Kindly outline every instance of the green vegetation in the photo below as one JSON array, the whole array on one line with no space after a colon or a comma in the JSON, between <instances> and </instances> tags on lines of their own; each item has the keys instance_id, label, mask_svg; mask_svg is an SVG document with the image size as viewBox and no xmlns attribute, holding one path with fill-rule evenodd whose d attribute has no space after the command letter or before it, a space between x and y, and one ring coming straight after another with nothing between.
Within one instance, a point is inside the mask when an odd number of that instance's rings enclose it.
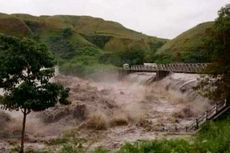
<instances>
[{"instance_id":1,"label":"green vegetation","mask_svg":"<svg viewBox=\"0 0 230 153\"><path fill-rule=\"evenodd\" d=\"M116 66L121 66L125 63L127 63L131 65L139 64L143 64L145 61L145 52L143 50L139 50L133 49L134 50L124 51L120 51L113 53L104 53L104 54L100 56L99 61L104 64L112 64Z\"/></svg>"},{"instance_id":2,"label":"green vegetation","mask_svg":"<svg viewBox=\"0 0 230 153\"><path fill-rule=\"evenodd\" d=\"M0 14L0 33L5 33L7 34L21 37L28 36L31 32L29 28L24 22L17 18L13 16L11 16L4 14Z\"/></svg>"},{"instance_id":3,"label":"green vegetation","mask_svg":"<svg viewBox=\"0 0 230 153\"><path fill-rule=\"evenodd\" d=\"M228 104L230 101L230 51L230 8L228 7L224 7L218 12L219 16L215 22L215 31L213 35L209 41L208 40L209 45L208 48L212 58L211 57L212 64L208 67L206 71L210 74L208 78L203 78L200 82L196 88L200 91L201 94L215 100L226 100Z\"/></svg>"},{"instance_id":4,"label":"green vegetation","mask_svg":"<svg viewBox=\"0 0 230 153\"><path fill-rule=\"evenodd\" d=\"M45 46L34 41L29 39L20 39L13 37L8 37L0 34L0 89L4 89L6 91L1 99L1 104L3 109L12 110L20 110L23 114L22 134L21 139L21 146L20 153L24 153L24 142L25 130L26 118L28 114L32 111L41 111L54 106L58 101L62 104L69 104L66 98L68 97L68 89L64 89L62 85L54 83L49 82L50 78L52 78L54 74L54 59L48 50Z\"/></svg>"},{"instance_id":5,"label":"green vegetation","mask_svg":"<svg viewBox=\"0 0 230 153\"><path fill-rule=\"evenodd\" d=\"M212 22L203 23L183 33L174 39L169 41L155 37L151 37L131 30L124 27L118 23L88 16L43 16L37 17L24 14L14 14L12 15L0 14L0 33L4 33L21 37L30 37L45 43L57 58L61 71L67 74L76 74L80 76L87 76L94 73L98 67L101 72L100 66L104 70L114 69L114 66L120 66L125 63L134 64L141 64L144 62L166 63L175 62L184 62L188 63L203 62L209 62L211 57L206 47L208 45L207 40L214 34L214 23ZM12 26L6 26L6 24L10 24Z\"/></svg>"},{"instance_id":6,"label":"green vegetation","mask_svg":"<svg viewBox=\"0 0 230 153\"><path fill-rule=\"evenodd\" d=\"M155 58L160 63L162 59L165 62L175 62L173 61L190 63L201 62L209 62L210 60L209 54L207 49L206 46L208 46L207 41L213 35L214 27L214 23L212 22L208 22L197 25L196 27L195 27L185 32L173 39L169 41L165 44L159 49L157 51Z\"/></svg>"},{"instance_id":7,"label":"green vegetation","mask_svg":"<svg viewBox=\"0 0 230 153\"><path fill-rule=\"evenodd\" d=\"M61 71L67 74L76 74L80 76L87 76L94 73L99 67L98 71L103 71L120 66L125 63L134 64L141 64L145 62L165 63L178 62L194 63L198 62L202 63L211 61L209 50L206 46L209 46L208 40L214 35L214 22L208 22L200 24L193 28L183 33L174 39L167 41L169 40L148 36L128 29L118 23L97 18L86 16L42 16L38 17L25 14L14 14L10 15L4 14L0 14L0 33L3 33L13 35L20 37L29 37L45 43L57 58ZM9 24L11 26L5 26Z\"/></svg>"},{"instance_id":8,"label":"green vegetation","mask_svg":"<svg viewBox=\"0 0 230 153\"><path fill-rule=\"evenodd\" d=\"M46 44L48 47L54 54L58 60L58 63L62 72L69 74L76 74L81 76L85 76L92 74L96 71L105 71L116 68L114 66L120 66L126 62L133 64L140 64L151 61L151 57L155 54L156 50L162 46L167 40L148 36L131 30L126 28L120 24L115 22L102 20L103 19L86 16L43 16L37 17L25 14L14 14L10 15L4 14L0 14L0 33L2 33L19 37L29 37ZM128 56L128 60L124 59ZM137 53L139 55L133 55Z\"/></svg>"}]
</instances>

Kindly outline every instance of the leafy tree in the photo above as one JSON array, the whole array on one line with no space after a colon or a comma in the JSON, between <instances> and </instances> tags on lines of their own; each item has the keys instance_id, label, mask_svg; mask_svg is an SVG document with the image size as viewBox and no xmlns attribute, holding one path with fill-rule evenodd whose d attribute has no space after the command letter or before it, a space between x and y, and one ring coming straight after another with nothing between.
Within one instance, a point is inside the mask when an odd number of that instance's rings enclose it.
<instances>
[{"instance_id":1,"label":"leafy tree","mask_svg":"<svg viewBox=\"0 0 230 153\"><path fill-rule=\"evenodd\" d=\"M112 37L110 36L99 35L95 35L91 36L83 35L84 37L85 38L89 41L91 42L100 48L103 49L107 42L109 42Z\"/></svg>"},{"instance_id":2,"label":"leafy tree","mask_svg":"<svg viewBox=\"0 0 230 153\"><path fill-rule=\"evenodd\" d=\"M212 55L212 64L205 70L211 75L208 77L202 78L200 82L196 88L197 89L204 95L212 99L217 100L222 100L226 99L229 104L230 102L230 5L226 5L226 7L221 8L218 13L218 17L215 22L215 30L211 40L209 42L210 55Z\"/></svg>"},{"instance_id":3,"label":"leafy tree","mask_svg":"<svg viewBox=\"0 0 230 153\"><path fill-rule=\"evenodd\" d=\"M66 28L63 30L63 34L62 34L64 38L67 38L72 36L73 35L73 31L72 28Z\"/></svg>"},{"instance_id":4,"label":"leafy tree","mask_svg":"<svg viewBox=\"0 0 230 153\"><path fill-rule=\"evenodd\" d=\"M195 50L191 52L185 52L179 55L181 55L180 57L180 61L184 62L185 63L206 63L210 62L210 57L209 57L210 55L208 51L209 50L205 50L200 49L196 50ZM207 40L204 41L208 43L207 45L210 45ZM203 44L205 45L207 44Z\"/></svg>"},{"instance_id":5,"label":"leafy tree","mask_svg":"<svg viewBox=\"0 0 230 153\"><path fill-rule=\"evenodd\" d=\"M66 28L60 31L59 31L57 35L52 35L54 36L50 37L48 41L50 49L56 56L66 59L70 59L72 57L76 54L76 50L74 46L71 42L71 37L72 39L73 32L71 28Z\"/></svg>"},{"instance_id":6,"label":"leafy tree","mask_svg":"<svg viewBox=\"0 0 230 153\"><path fill-rule=\"evenodd\" d=\"M54 83L49 81L54 75L54 71L53 67L55 63L53 57L44 45L38 43L32 40L28 39L20 39L13 37L8 36L0 35L0 88L4 89L4 95L1 99L2 108L10 110L20 110L23 114L23 118L21 142L21 147L20 152L23 153L24 149L24 140L26 119L27 115L32 111L41 111L54 106L59 102L62 104L69 104L69 101L67 100L69 89L65 89L62 85Z\"/></svg>"},{"instance_id":7,"label":"leafy tree","mask_svg":"<svg viewBox=\"0 0 230 153\"><path fill-rule=\"evenodd\" d=\"M130 64L131 65L143 64L144 63L145 53L143 50L137 49L134 49L130 50L118 51L113 53L109 52L105 53L100 56L99 57L99 62L103 63L104 64L112 64L116 66L121 66L126 63Z\"/></svg>"},{"instance_id":8,"label":"leafy tree","mask_svg":"<svg viewBox=\"0 0 230 153\"><path fill-rule=\"evenodd\" d=\"M172 56L172 55L165 53L163 54L156 54L154 55L152 60L153 60L154 63L159 63L163 64L170 63L174 62L174 60Z\"/></svg>"},{"instance_id":9,"label":"leafy tree","mask_svg":"<svg viewBox=\"0 0 230 153\"><path fill-rule=\"evenodd\" d=\"M144 59L145 55L144 56L144 51L137 49L132 49L134 50L122 51L121 51L117 53L122 62L121 65L125 63L127 63L131 65L143 64L144 63Z\"/></svg>"}]
</instances>

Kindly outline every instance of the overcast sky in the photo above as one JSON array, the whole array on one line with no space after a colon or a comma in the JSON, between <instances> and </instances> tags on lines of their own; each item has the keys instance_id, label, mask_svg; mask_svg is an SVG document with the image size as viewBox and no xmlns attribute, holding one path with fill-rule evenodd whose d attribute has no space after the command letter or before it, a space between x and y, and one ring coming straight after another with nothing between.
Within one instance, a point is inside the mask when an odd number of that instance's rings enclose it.
<instances>
[{"instance_id":1,"label":"overcast sky","mask_svg":"<svg viewBox=\"0 0 230 153\"><path fill-rule=\"evenodd\" d=\"M213 20L217 17L217 12L221 7L230 2L230 0L0 0L0 12L5 13L26 13L34 15L61 15L59 14L68 15L88 15L96 17L100 17L106 20L111 20L116 21L131 29L150 35L167 38L173 38L182 32L202 22Z\"/></svg>"}]
</instances>

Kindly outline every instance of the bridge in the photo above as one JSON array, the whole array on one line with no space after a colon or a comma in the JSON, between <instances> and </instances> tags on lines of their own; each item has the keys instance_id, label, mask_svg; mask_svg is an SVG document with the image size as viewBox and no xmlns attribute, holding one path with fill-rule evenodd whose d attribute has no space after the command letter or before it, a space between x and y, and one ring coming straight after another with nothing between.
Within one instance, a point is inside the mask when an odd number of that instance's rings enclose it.
<instances>
[{"instance_id":1,"label":"bridge","mask_svg":"<svg viewBox=\"0 0 230 153\"><path fill-rule=\"evenodd\" d=\"M170 72L177 73L183 73L200 74L204 74L204 72L205 68L211 63L176 63L174 64L162 64L144 65L133 65L129 66L128 64L124 64L120 74L121 74L122 78L125 75L132 73L139 72L155 72L156 74L156 80L159 80L163 78L169 74Z\"/></svg>"},{"instance_id":2,"label":"bridge","mask_svg":"<svg viewBox=\"0 0 230 153\"><path fill-rule=\"evenodd\" d=\"M129 66L128 64L124 64L123 67L122 71L122 75L126 75L130 73L141 72L152 72L156 73L156 76L155 81L159 80L167 76L170 72L176 73L180 73L201 74L206 74L205 69L211 64L209 63L177 63L175 64L162 64L142 65L135 65ZM172 132L179 132L183 131L188 132L193 132L199 130L202 125L207 121L216 119L224 113L229 111L230 110L230 106L227 101L226 99L225 101L220 103L216 103L213 107L208 110L203 114L194 120L191 124L181 128L175 127L167 128L169 127L162 127L163 131ZM183 84L182 87L184 86Z\"/></svg>"}]
</instances>

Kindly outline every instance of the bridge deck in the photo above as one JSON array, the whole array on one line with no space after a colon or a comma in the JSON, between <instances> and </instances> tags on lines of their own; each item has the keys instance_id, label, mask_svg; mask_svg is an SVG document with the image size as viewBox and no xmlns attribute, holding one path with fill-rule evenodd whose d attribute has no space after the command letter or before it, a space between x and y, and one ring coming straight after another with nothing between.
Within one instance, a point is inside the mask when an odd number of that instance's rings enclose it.
<instances>
[{"instance_id":1,"label":"bridge deck","mask_svg":"<svg viewBox=\"0 0 230 153\"><path fill-rule=\"evenodd\" d=\"M137 65L133 65L129 67L123 69L130 72L152 72L165 71L177 73L203 73L204 69L210 64L206 63L198 63L192 64L179 63L175 64L158 64L155 66Z\"/></svg>"}]
</instances>

